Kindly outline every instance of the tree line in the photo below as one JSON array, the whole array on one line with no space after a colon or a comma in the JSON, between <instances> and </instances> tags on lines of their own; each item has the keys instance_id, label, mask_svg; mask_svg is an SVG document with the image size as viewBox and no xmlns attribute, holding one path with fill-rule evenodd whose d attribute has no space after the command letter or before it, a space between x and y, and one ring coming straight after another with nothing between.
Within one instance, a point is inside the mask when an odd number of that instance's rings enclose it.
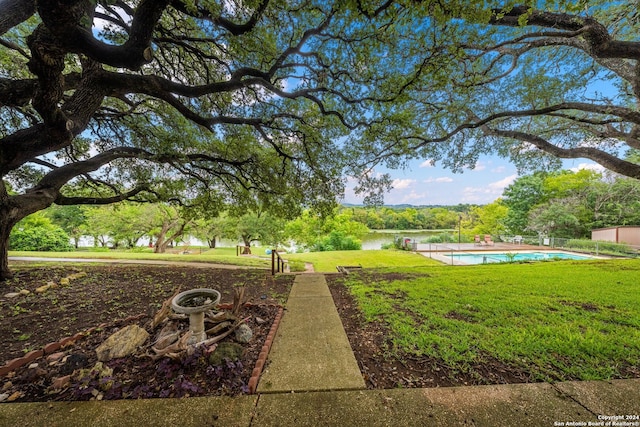
<instances>
[{"instance_id":1,"label":"tree line","mask_svg":"<svg viewBox=\"0 0 640 427\"><path fill-rule=\"evenodd\" d=\"M617 226L640 225L640 181L608 172L601 173L590 170L581 170L574 172L565 170L556 172L539 172L519 177L505 189L501 198L488 205L475 207L470 210L468 221L462 222L464 226L474 233L479 234L487 233L517 235L537 235L567 238L590 238L593 229Z\"/></svg>"},{"instance_id":2,"label":"tree line","mask_svg":"<svg viewBox=\"0 0 640 427\"><path fill-rule=\"evenodd\" d=\"M565 170L556 172L539 172L519 177L503 191L502 197L486 205L459 205L447 207L381 207L341 206L325 217L306 210L292 221L266 212L249 212L239 215L228 212L206 216L202 211L163 203L142 204L127 202L103 207L73 206L53 206L22 220L11 234L10 245L13 250L71 250L70 240L77 249L81 237L90 236L97 247L136 248L142 239L149 242L155 253L163 253L172 243L185 241L190 235L214 248L218 239L235 239L239 244L248 248L255 242L270 246L288 245L292 242L301 250L337 250L360 249L362 237L371 230L454 230L461 226L465 241L476 235L537 235L570 238L589 238L592 229L614 226L640 225L640 181L613 174L582 170L575 172Z\"/></svg>"}]
</instances>

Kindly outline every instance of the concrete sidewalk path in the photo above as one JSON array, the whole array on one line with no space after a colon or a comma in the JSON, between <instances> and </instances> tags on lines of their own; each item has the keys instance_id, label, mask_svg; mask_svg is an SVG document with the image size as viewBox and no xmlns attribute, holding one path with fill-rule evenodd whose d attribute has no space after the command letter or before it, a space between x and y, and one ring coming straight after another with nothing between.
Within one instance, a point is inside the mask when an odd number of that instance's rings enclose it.
<instances>
[{"instance_id":1,"label":"concrete sidewalk path","mask_svg":"<svg viewBox=\"0 0 640 427\"><path fill-rule=\"evenodd\" d=\"M147 427L188 427L219 426L259 427L318 426L326 427L361 426L365 427L412 426L538 427L543 426L620 426L637 427L640 423L635 417L640 416L640 379L625 380L496 385L421 389L357 390L324 392L279 393L232 397L204 397L180 399L149 399L93 402L0 403L0 427Z\"/></svg>"},{"instance_id":2,"label":"concrete sidewalk path","mask_svg":"<svg viewBox=\"0 0 640 427\"><path fill-rule=\"evenodd\" d=\"M301 391L350 390L366 388L365 384L342 324L324 276L320 274L303 274L297 275L286 305L286 309L268 357L267 366L258 384L257 393L265 393Z\"/></svg>"}]
</instances>

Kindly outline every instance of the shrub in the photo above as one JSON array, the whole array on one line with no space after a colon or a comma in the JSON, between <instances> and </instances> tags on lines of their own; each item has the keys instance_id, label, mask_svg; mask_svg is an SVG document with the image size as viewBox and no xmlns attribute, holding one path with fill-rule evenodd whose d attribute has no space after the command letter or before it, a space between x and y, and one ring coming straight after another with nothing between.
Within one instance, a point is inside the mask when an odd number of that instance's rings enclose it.
<instances>
[{"instance_id":1,"label":"shrub","mask_svg":"<svg viewBox=\"0 0 640 427\"><path fill-rule=\"evenodd\" d=\"M35 227L15 228L10 235L9 246L10 250L33 251L68 251L72 250L70 243L70 239L66 232L57 226L33 226Z\"/></svg>"},{"instance_id":2,"label":"shrub","mask_svg":"<svg viewBox=\"0 0 640 427\"><path fill-rule=\"evenodd\" d=\"M316 251L326 251L349 250L360 250L362 246L361 241L350 236L346 236L343 232L336 231L332 231L328 236L316 242L313 248Z\"/></svg>"},{"instance_id":3,"label":"shrub","mask_svg":"<svg viewBox=\"0 0 640 427\"><path fill-rule=\"evenodd\" d=\"M431 236L420 242L423 243L454 243L458 241L456 236L451 235L453 234L447 233L439 233L441 234Z\"/></svg>"}]
</instances>

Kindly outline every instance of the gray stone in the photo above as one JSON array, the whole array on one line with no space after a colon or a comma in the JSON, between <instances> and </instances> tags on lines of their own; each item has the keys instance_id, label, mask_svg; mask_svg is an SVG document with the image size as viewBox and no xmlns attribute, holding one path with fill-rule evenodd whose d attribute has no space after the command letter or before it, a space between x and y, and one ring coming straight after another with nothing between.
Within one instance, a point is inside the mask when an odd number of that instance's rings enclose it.
<instances>
[{"instance_id":1,"label":"gray stone","mask_svg":"<svg viewBox=\"0 0 640 427\"><path fill-rule=\"evenodd\" d=\"M120 330L112 335L96 349L96 352L98 360L104 362L116 358L124 357L134 353L147 339L149 335L146 330L136 325L130 325Z\"/></svg>"},{"instance_id":2,"label":"gray stone","mask_svg":"<svg viewBox=\"0 0 640 427\"><path fill-rule=\"evenodd\" d=\"M9 398L9 394L7 393L4 393L0 394L0 402L4 402L5 401Z\"/></svg>"},{"instance_id":3,"label":"gray stone","mask_svg":"<svg viewBox=\"0 0 640 427\"><path fill-rule=\"evenodd\" d=\"M20 295L20 293L14 292L10 292L12 293L8 293L3 296L6 298L14 298Z\"/></svg>"},{"instance_id":4,"label":"gray stone","mask_svg":"<svg viewBox=\"0 0 640 427\"><path fill-rule=\"evenodd\" d=\"M240 343L247 343L252 339L253 335L252 331L249 326L244 323L238 327L235 332L235 339Z\"/></svg>"}]
</instances>

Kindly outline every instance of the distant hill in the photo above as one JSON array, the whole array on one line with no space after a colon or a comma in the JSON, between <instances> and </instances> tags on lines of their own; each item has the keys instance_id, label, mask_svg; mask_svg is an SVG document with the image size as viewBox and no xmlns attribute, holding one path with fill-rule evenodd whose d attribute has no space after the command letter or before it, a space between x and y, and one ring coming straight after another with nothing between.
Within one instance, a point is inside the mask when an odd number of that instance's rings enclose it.
<instances>
[{"instance_id":1,"label":"distant hill","mask_svg":"<svg viewBox=\"0 0 640 427\"><path fill-rule=\"evenodd\" d=\"M417 209L445 208L449 210L456 211L466 211L471 206L479 206L477 205L464 204L452 205L423 205L401 204L394 204L388 205L386 204L381 207L397 210L401 210L410 208ZM367 208L362 204L341 203L341 205L346 208Z\"/></svg>"}]
</instances>

